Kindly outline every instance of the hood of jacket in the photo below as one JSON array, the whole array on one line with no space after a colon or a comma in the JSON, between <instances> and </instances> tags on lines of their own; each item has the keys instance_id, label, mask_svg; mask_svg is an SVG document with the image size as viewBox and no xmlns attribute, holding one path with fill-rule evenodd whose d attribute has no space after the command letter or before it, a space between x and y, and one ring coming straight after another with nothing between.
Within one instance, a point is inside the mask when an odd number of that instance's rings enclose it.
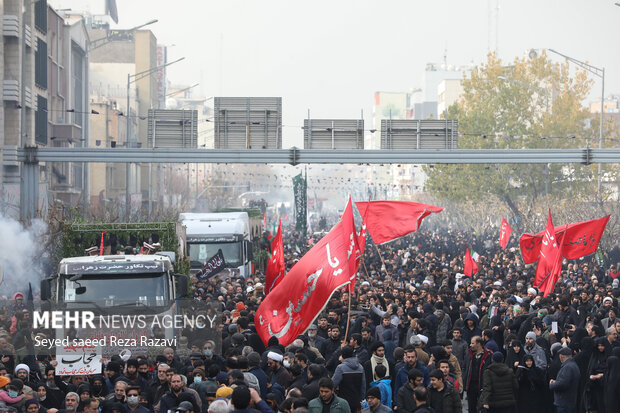
<instances>
[{"instance_id":1,"label":"hood of jacket","mask_svg":"<svg viewBox=\"0 0 620 413\"><path fill-rule=\"evenodd\" d=\"M472 320L474 323L474 327L477 327L478 323L478 318L475 314L471 313L470 313L465 317L465 321L470 320Z\"/></svg>"},{"instance_id":2,"label":"hood of jacket","mask_svg":"<svg viewBox=\"0 0 620 413\"><path fill-rule=\"evenodd\" d=\"M360 370L362 369L361 365L358 360L357 357L349 357L351 358L344 359L343 362L346 366L352 370Z\"/></svg>"},{"instance_id":3,"label":"hood of jacket","mask_svg":"<svg viewBox=\"0 0 620 413\"><path fill-rule=\"evenodd\" d=\"M499 376L504 376L511 373L512 371L506 364L502 363L492 363L488 368L494 373Z\"/></svg>"}]
</instances>

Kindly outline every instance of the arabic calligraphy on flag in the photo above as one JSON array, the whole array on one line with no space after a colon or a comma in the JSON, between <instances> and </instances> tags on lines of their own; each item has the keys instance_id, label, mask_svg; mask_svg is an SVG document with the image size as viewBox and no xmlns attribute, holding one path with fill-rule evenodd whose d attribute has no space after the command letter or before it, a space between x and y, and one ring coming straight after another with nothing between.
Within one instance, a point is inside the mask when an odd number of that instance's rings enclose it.
<instances>
[{"instance_id":1,"label":"arabic calligraphy on flag","mask_svg":"<svg viewBox=\"0 0 620 413\"><path fill-rule=\"evenodd\" d=\"M262 302L255 315L255 323L257 332L266 345L270 337L275 336L283 346L287 346L299 335L304 333L314 318L320 313L335 290L351 282L350 259L355 260L355 229L352 220L352 214L347 214L350 222L340 222L323 238L295 264L283 279Z\"/></svg>"},{"instance_id":2,"label":"arabic calligraphy on flag","mask_svg":"<svg viewBox=\"0 0 620 413\"><path fill-rule=\"evenodd\" d=\"M594 253L598 248L599 243L610 216L598 219L553 227L557 240L561 240L562 256L567 259L578 259L584 256ZM529 264L538 260L545 230L535 234L523 234L520 239L520 245L523 258L525 264Z\"/></svg>"},{"instance_id":3,"label":"arabic calligraphy on flag","mask_svg":"<svg viewBox=\"0 0 620 413\"><path fill-rule=\"evenodd\" d=\"M215 275L224 269L226 265L223 254L220 248L215 255L208 259L205 265L196 275L199 280L204 280L209 278Z\"/></svg>"}]
</instances>

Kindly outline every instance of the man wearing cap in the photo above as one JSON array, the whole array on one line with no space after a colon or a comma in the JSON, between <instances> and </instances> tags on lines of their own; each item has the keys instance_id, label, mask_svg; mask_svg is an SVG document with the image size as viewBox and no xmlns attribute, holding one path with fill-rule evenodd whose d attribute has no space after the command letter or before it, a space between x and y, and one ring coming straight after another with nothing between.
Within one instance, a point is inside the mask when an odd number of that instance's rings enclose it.
<instances>
[{"instance_id":1,"label":"man wearing cap","mask_svg":"<svg viewBox=\"0 0 620 413\"><path fill-rule=\"evenodd\" d=\"M261 397L265 398L268 392L268 386L267 384L269 380L264 370L260 368L260 364L261 360L260 354L256 352L253 352L248 355L248 364L249 368L248 372L254 375L257 379L259 384Z\"/></svg>"},{"instance_id":2,"label":"man wearing cap","mask_svg":"<svg viewBox=\"0 0 620 413\"><path fill-rule=\"evenodd\" d=\"M536 332L531 331L526 334L526 344L524 348L525 354L530 355L534 358L534 360L536 367L545 371L547 367L547 359L544 350L536 342Z\"/></svg>"},{"instance_id":3,"label":"man wearing cap","mask_svg":"<svg viewBox=\"0 0 620 413\"><path fill-rule=\"evenodd\" d=\"M175 412L184 413L193 413L193 406L191 402L187 401L182 401L179 405L175 410Z\"/></svg>"},{"instance_id":4,"label":"man wearing cap","mask_svg":"<svg viewBox=\"0 0 620 413\"><path fill-rule=\"evenodd\" d=\"M311 324L307 332L308 341L308 345L317 349L320 351L322 344L325 340L324 338L318 335L318 326L315 324Z\"/></svg>"},{"instance_id":5,"label":"man wearing cap","mask_svg":"<svg viewBox=\"0 0 620 413\"><path fill-rule=\"evenodd\" d=\"M270 384L277 383L285 389L289 387L293 380L289 372L283 366L282 368L283 355L277 352L273 351L269 351L267 355L267 364L269 368L270 372Z\"/></svg>"},{"instance_id":6,"label":"man wearing cap","mask_svg":"<svg viewBox=\"0 0 620 413\"><path fill-rule=\"evenodd\" d=\"M574 413L577 401L580 377L580 372L579 368L572 357L572 349L565 347L558 351L562 366L559 371L556 379L549 380L549 388L554 394L554 404L558 413Z\"/></svg>"},{"instance_id":7,"label":"man wearing cap","mask_svg":"<svg viewBox=\"0 0 620 413\"><path fill-rule=\"evenodd\" d=\"M393 411L388 407L381 403L381 393L379 387L372 387L367 390L366 395L366 400L368 407L362 409L362 413L390 413Z\"/></svg>"}]
</instances>

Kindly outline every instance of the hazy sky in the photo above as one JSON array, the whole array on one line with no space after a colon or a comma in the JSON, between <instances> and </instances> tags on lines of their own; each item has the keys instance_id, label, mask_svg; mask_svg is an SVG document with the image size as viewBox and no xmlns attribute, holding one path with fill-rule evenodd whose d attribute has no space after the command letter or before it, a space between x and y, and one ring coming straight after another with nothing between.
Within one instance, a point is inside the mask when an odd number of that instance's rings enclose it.
<instances>
[{"instance_id":1,"label":"hazy sky","mask_svg":"<svg viewBox=\"0 0 620 413\"><path fill-rule=\"evenodd\" d=\"M291 0L226 0L214 1L192 0L118 0L119 28L129 28L155 18L160 21L150 27L160 43L174 46L169 49L169 61L183 56L187 59L170 67L168 72L171 82L189 84L200 82L200 92L205 96L283 96L284 145L301 144L301 127L309 108L314 118L359 118L361 108L370 127L374 91L405 91L420 86L426 62L442 62L446 47L448 64L458 65L484 62L489 43L489 6L499 1L498 55L505 60L512 60L531 48L553 48L568 55L606 69L606 94L620 92L620 50L617 42L620 8L611 0L387 0L380 1L358 0L305 1ZM593 90L593 99L600 98L600 82L597 78ZM86 7L97 7L103 0L83 0ZM493 28L491 44L495 45ZM50 2L63 4L62 0Z\"/></svg>"}]
</instances>

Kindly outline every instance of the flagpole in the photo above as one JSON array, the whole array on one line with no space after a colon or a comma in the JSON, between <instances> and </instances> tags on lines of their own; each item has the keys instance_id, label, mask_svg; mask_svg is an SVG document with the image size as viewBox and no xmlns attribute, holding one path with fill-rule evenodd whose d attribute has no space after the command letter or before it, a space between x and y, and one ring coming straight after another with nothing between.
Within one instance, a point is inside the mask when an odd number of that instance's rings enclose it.
<instances>
[{"instance_id":1,"label":"flagpole","mask_svg":"<svg viewBox=\"0 0 620 413\"><path fill-rule=\"evenodd\" d=\"M385 264L385 262L381 254L381 253L378 248L378 245L373 241L374 244L377 252L382 263L382 270L384 267L386 274L387 276L387 268Z\"/></svg>"},{"instance_id":2,"label":"flagpole","mask_svg":"<svg viewBox=\"0 0 620 413\"><path fill-rule=\"evenodd\" d=\"M348 310L346 327L345 334L345 341L348 337L348 334L350 322L351 306L351 296L352 294L350 290L349 292L348 297Z\"/></svg>"},{"instance_id":3,"label":"flagpole","mask_svg":"<svg viewBox=\"0 0 620 413\"><path fill-rule=\"evenodd\" d=\"M365 263L365 259L362 259L362 263L364 268L364 270L368 279L369 283L371 286L371 287L375 292L376 294L376 290L373 283L372 284L372 280L368 273Z\"/></svg>"}]
</instances>

